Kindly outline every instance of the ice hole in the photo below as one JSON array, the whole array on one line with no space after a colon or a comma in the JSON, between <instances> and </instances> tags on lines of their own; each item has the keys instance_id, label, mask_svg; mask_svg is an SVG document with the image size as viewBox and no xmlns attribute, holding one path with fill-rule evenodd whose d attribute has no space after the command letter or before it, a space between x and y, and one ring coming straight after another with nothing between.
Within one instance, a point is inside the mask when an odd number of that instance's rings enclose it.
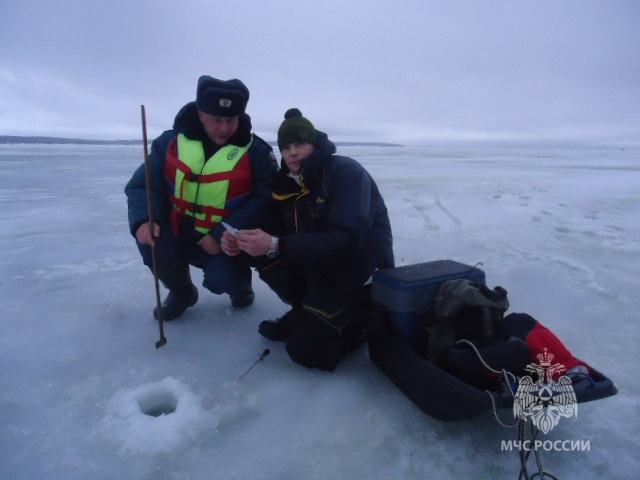
<instances>
[{"instance_id":1,"label":"ice hole","mask_svg":"<svg viewBox=\"0 0 640 480\"><path fill-rule=\"evenodd\" d=\"M148 392L141 396L137 399L141 412L149 416L158 417L171 414L175 412L178 404L178 400L175 395L171 392L160 389L154 391Z\"/></svg>"}]
</instances>

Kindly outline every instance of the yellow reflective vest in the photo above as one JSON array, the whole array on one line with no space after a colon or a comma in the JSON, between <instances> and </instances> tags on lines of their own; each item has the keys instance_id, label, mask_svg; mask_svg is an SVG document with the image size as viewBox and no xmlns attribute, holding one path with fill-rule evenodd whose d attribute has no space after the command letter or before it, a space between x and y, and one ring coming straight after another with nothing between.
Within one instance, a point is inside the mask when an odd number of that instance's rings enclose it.
<instances>
[{"instance_id":1,"label":"yellow reflective vest","mask_svg":"<svg viewBox=\"0 0 640 480\"><path fill-rule=\"evenodd\" d=\"M168 145L164 175L173 187L171 220L173 233L178 235L181 221L186 215L194 217L195 229L205 235L238 205L245 198L252 192L252 178L248 151L254 138L245 146L227 145L221 148L210 158L206 159L203 145L201 141L189 139L181 133Z\"/></svg>"}]
</instances>

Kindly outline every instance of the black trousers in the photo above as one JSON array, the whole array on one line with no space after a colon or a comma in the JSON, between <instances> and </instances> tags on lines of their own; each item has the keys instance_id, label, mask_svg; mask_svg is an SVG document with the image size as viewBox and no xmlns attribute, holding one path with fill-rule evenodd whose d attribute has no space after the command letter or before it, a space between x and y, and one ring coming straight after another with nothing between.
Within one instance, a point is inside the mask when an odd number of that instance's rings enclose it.
<instances>
[{"instance_id":1,"label":"black trousers","mask_svg":"<svg viewBox=\"0 0 640 480\"><path fill-rule=\"evenodd\" d=\"M190 265L202 269L204 276L202 285L214 294L238 294L245 290L250 284L252 276L251 269L255 262L253 258L245 254L234 257L230 257L222 253L215 255L211 255L205 252L197 243L204 236L193 228L192 222L185 222L182 226L180 235L173 235L169 224L161 224L161 235L156 244L156 249L157 272L160 280L167 289L178 291L190 288L192 284L190 272ZM144 263L152 271L152 248L148 245L142 245L135 241Z\"/></svg>"},{"instance_id":2,"label":"black trousers","mask_svg":"<svg viewBox=\"0 0 640 480\"><path fill-rule=\"evenodd\" d=\"M320 277L311 272L305 272L293 266L281 261L259 270L260 276L284 302L292 306L289 320L291 327L286 343L286 350L292 360L301 365L322 370L333 371L341 359L364 343L364 328L372 307L368 285L349 287Z\"/></svg>"},{"instance_id":3,"label":"black trousers","mask_svg":"<svg viewBox=\"0 0 640 480\"><path fill-rule=\"evenodd\" d=\"M345 318L345 323L342 328L338 329L321 316L305 309L301 308L296 311L292 320L292 327L286 342L286 350L292 360L297 363L306 367L329 371L334 371L339 362L346 356L364 343L364 309L351 309L349 318Z\"/></svg>"}]
</instances>

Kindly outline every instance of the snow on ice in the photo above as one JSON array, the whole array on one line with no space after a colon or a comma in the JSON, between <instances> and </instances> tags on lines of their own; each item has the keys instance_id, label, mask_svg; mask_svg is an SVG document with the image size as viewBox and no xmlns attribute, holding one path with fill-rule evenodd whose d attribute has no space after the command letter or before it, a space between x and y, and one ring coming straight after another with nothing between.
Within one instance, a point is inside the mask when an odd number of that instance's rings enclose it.
<instances>
[{"instance_id":1,"label":"snow on ice","mask_svg":"<svg viewBox=\"0 0 640 480\"><path fill-rule=\"evenodd\" d=\"M330 479L517 478L519 463L516 452L501 452L501 441L516 440L516 431L499 426L490 412L468 422L446 423L428 417L416 407L369 361L366 346L345 360L333 374L305 369L291 362L281 344L270 342L256 334L259 321L281 315L287 308L256 278L256 303L246 310L232 311L227 297L216 297L200 287L200 301L179 320L165 325L168 344L157 351L158 327L151 314L155 301L152 276L141 262L127 228L123 186L142 159L141 146L88 146L0 145L0 314L0 479L90 479ZM536 148L451 146L391 148L351 147L338 150L363 162L377 181L389 207L399 265L449 258L472 265L481 262L489 284L508 289L512 311L528 312L556 332L577 357L583 358L612 378L619 390L617 396L581 405L577 418L565 419L546 436L551 440L589 440L590 451L543 452L544 469L562 479L639 478L640 466L636 452L640 412L638 313L640 309L640 151L639 147ZM273 352L240 381L236 381L267 347Z\"/></svg>"}]
</instances>

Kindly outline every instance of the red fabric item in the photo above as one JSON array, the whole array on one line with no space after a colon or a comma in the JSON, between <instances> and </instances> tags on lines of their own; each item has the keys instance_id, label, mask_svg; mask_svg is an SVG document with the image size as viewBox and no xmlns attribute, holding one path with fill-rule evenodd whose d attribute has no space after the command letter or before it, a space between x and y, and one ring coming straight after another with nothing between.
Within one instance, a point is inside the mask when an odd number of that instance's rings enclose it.
<instances>
[{"instance_id":1,"label":"red fabric item","mask_svg":"<svg viewBox=\"0 0 640 480\"><path fill-rule=\"evenodd\" d=\"M563 375L569 370L579 365L584 365L589 371L591 375L591 369L589 365L582 361L574 357L571 353L556 335L550 330L538 322L534 327L527 335L525 342L529 348L531 360L535 363L541 364L541 358L546 352L554 357L549 361L553 364L561 364L564 368L557 371L558 376Z\"/></svg>"}]
</instances>

